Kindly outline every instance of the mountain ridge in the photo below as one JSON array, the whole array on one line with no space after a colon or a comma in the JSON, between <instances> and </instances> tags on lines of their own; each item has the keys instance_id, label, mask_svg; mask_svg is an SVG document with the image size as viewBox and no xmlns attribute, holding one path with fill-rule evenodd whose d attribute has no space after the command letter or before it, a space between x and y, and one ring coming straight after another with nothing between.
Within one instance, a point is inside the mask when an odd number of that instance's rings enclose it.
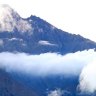
<instances>
[{"instance_id":1,"label":"mountain ridge","mask_svg":"<svg viewBox=\"0 0 96 96\"><path fill-rule=\"evenodd\" d=\"M14 10L7 6L7 8L9 11L5 15L7 14L8 15L7 17L5 16L7 19L6 23L5 23L4 19L0 21L1 27L0 29L2 29L2 25L4 27L2 31L0 31L0 52L6 52L4 51L13 52L23 52L31 54L39 54L51 52L52 53L58 53L64 55L62 54L73 53L79 51L81 51L96 48L96 43L79 35L72 34L61 30L50 24L46 21L42 19L38 18L40 17L32 16L32 15L28 18L24 19L19 16ZM16 18L17 17L19 18L18 20L12 17L17 14ZM12 16L10 14L10 10L12 10ZM6 4L3 9L5 8L6 11ZM3 13L2 11L1 13Z\"/></svg>"},{"instance_id":2,"label":"mountain ridge","mask_svg":"<svg viewBox=\"0 0 96 96\"><path fill-rule=\"evenodd\" d=\"M0 52L10 52L27 53L32 55L35 54L41 54L50 52L51 53L56 53L64 55L69 53L73 53L79 51L87 50L91 49L96 48L96 43L79 35L77 35L69 33L57 28L46 21L40 18L35 16L31 16L25 19L22 18L15 14L13 10L13 14L10 15L10 10L9 12L9 13L6 13L8 17L4 18L0 20ZM57 94L55 90L59 88L65 91L63 95L61 94L63 96L93 96L91 95L87 95L77 94L77 90L76 90L78 83L78 75L77 77L73 77L55 76L50 76L42 78L43 77L29 77L21 74L6 72L4 69L3 71L0 67L0 96L55 96L47 93L46 92L54 91L52 92ZM10 9L9 6L5 5L2 7L5 8L6 6ZM1 15L4 16L4 15L5 14ZM14 14L14 18L13 16Z\"/></svg>"}]
</instances>

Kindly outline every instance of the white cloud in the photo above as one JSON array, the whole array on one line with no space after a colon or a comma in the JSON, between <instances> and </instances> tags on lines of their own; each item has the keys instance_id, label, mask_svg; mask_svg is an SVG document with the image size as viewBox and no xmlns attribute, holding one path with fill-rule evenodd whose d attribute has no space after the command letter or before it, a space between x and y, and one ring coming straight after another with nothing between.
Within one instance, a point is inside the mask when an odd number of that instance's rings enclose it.
<instances>
[{"instance_id":1,"label":"white cloud","mask_svg":"<svg viewBox=\"0 0 96 96\"><path fill-rule=\"evenodd\" d=\"M10 71L21 72L26 73L24 74L37 75L44 76L49 75L53 75L51 74L56 75L56 74L69 75L79 75L83 67L90 61L96 57L96 52L92 51L94 50L90 50L88 51L78 52L69 54L64 56L53 53L49 53L37 55L30 55L23 53L15 53L17 54L12 53L8 53L4 52L5 53L0 53L0 67L5 69L10 72Z\"/></svg>"},{"instance_id":2,"label":"white cloud","mask_svg":"<svg viewBox=\"0 0 96 96\"><path fill-rule=\"evenodd\" d=\"M16 27L20 33L21 32L32 31L31 23L30 25L29 22L25 20L21 19L20 18L19 22L15 22L17 23L16 26Z\"/></svg>"},{"instance_id":3,"label":"white cloud","mask_svg":"<svg viewBox=\"0 0 96 96\"><path fill-rule=\"evenodd\" d=\"M61 89L57 89L53 91L52 91L47 95L50 96L62 96L63 95L63 91L59 90Z\"/></svg>"},{"instance_id":4,"label":"white cloud","mask_svg":"<svg viewBox=\"0 0 96 96\"><path fill-rule=\"evenodd\" d=\"M23 39L13 38L9 38L11 39L7 38L7 40L12 41L16 40L14 41L18 40L22 42L23 42Z\"/></svg>"},{"instance_id":5,"label":"white cloud","mask_svg":"<svg viewBox=\"0 0 96 96\"><path fill-rule=\"evenodd\" d=\"M42 41L37 42L41 45L45 45L54 46L58 46L55 44L51 43L48 41L40 40Z\"/></svg>"},{"instance_id":6,"label":"white cloud","mask_svg":"<svg viewBox=\"0 0 96 96\"><path fill-rule=\"evenodd\" d=\"M96 91L96 60L95 60L91 62L86 66L84 68L82 71L81 75L80 76L80 85L79 85L81 92L91 92L92 93Z\"/></svg>"}]
</instances>

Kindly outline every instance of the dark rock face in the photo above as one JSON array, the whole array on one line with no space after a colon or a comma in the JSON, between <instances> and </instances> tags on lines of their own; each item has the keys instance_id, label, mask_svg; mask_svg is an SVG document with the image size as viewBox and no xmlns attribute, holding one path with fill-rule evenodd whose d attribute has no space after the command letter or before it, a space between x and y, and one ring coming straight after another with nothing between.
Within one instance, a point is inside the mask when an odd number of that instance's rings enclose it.
<instances>
[{"instance_id":1,"label":"dark rock face","mask_svg":"<svg viewBox=\"0 0 96 96\"><path fill-rule=\"evenodd\" d=\"M26 86L18 82L13 79L12 78L8 73L3 70L0 69L0 96L38 96L37 93L34 93L36 92Z\"/></svg>"},{"instance_id":2,"label":"dark rock face","mask_svg":"<svg viewBox=\"0 0 96 96\"><path fill-rule=\"evenodd\" d=\"M29 17L31 18L24 19L31 24L32 28L33 29L27 32L20 32L16 29L15 28L13 32L0 32L0 42L3 44L0 44L0 52L4 52L7 51L12 52L16 51L19 52L23 52L33 54L38 54L50 52L54 52L62 54L71 53L78 51L80 51L88 49L96 48L96 43L84 38L79 35L72 34L68 33L56 28L45 21L37 17L33 16Z\"/></svg>"},{"instance_id":3,"label":"dark rock face","mask_svg":"<svg viewBox=\"0 0 96 96\"><path fill-rule=\"evenodd\" d=\"M77 90L78 80L78 76L74 77L76 76L72 77L67 77L62 75L60 76L61 75L56 76L58 75L55 75L51 76L44 76L46 77L39 76L41 77L35 76L37 77L33 76L25 78L27 77L25 75L24 77L22 76L18 78L18 76L16 77L17 81L21 82L26 85L26 86L35 90L39 95L40 96L49 96L48 93L52 91L57 90L59 89L63 91L63 94L59 96L77 96ZM55 95L58 96L60 95Z\"/></svg>"}]
</instances>

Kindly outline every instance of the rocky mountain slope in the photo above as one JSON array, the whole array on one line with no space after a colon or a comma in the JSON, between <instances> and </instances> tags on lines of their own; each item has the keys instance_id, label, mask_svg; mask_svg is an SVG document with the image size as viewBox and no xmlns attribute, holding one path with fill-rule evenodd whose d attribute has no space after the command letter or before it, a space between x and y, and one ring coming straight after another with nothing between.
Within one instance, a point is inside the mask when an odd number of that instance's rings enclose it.
<instances>
[{"instance_id":1,"label":"rocky mountain slope","mask_svg":"<svg viewBox=\"0 0 96 96\"><path fill-rule=\"evenodd\" d=\"M0 70L0 96L38 96L36 92L35 94L35 91L29 88L23 84L16 81L9 75L11 74L9 74L3 70L1 68Z\"/></svg>"},{"instance_id":2,"label":"rocky mountain slope","mask_svg":"<svg viewBox=\"0 0 96 96\"><path fill-rule=\"evenodd\" d=\"M2 10L0 14L2 18L0 18L0 52L8 51L11 52L23 52L33 54L39 54L49 52L54 52L62 54L71 53L78 51L83 51L81 50L96 48L96 43L79 35L71 34L67 32L65 32L57 28L40 18L35 16L31 16L28 18L24 19L19 16L13 9L6 5L4 5L0 7Z\"/></svg>"}]
</instances>

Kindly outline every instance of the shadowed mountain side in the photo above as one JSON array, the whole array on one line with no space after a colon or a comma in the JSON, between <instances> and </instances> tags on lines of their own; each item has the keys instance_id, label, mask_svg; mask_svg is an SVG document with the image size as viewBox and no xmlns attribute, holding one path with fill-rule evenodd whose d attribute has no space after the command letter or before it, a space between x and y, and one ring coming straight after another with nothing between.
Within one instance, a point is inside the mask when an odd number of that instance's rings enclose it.
<instances>
[{"instance_id":1,"label":"shadowed mountain side","mask_svg":"<svg viewBox=\"0 0 96 96\"><path fill-rule=\"evenodd\" d=\"M3 5L1 9L2 9L1 14L2 18L0 18L0 29L3 29L1 30L0 31L0 52L8 51L11 52L23 52L33 54L38 54L50 52L54 52L62 54L73 53L77 51L83 51L83 50L96 48L96 43L79 35L71 34L67 32L61 30L57 28L40 18L35 16L31 16L28 18L24 19L20 17L18 13L16 13L13 9L6 5Z\"/></svg>"},{"instance_id":2,"label":"shadowed mountain side","mask_svg":"<svg viewBox=\"0 0 96 96\"><path fill-rule=\"evenodd\" d=\"M4 71L0 69L0 96L38 96L36 92L35 94L35 90L34 92L31 88L30 90L27 86L25 86L22 84L12 79L10 75Z\"/></svg>"}]
</instances>

